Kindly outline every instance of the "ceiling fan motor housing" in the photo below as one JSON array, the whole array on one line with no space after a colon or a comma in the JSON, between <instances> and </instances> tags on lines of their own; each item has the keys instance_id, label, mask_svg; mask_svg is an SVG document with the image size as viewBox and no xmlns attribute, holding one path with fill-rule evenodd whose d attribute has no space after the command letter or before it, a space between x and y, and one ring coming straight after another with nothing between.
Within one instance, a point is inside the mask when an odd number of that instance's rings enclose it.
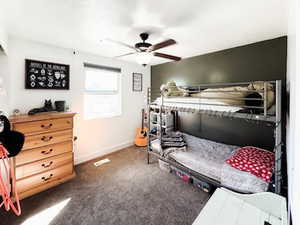
<instances>
[{"instance_id":1,"label":"ceiling fan motor housing","mask_svg":"<svg viewBox=\"0 0 300 225\"><path fill-rule=\"evenodd\" d=\"M152 47L152 44L146 42L144 42L148 39L149 35L148 33L141 33L140 36L143 42L140 42L135 44L135 48L137 48L143 51L147 50L151 45Z\"/></svg>"},{"instance_id":2,"label":"ceiling fan motor housing","mask_svg":"<svg viewBox=\"0 0 300 225\"><path fill-rule=\"evenodd\" d=\"M147 50L150 46L153 46L149 43L144 42L140 42L135 44L135 48L137 48L143 51L143 50Z\"/></svg>"}]
</instances>

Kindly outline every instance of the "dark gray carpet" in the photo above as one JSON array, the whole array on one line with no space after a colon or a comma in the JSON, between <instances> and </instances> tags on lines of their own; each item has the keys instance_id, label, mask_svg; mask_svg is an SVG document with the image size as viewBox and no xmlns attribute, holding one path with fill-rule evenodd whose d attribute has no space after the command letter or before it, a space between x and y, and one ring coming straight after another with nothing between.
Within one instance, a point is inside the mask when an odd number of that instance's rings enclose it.
<instances>
[{"instance_id":1,"label":"dark gray carpet","mask_svg":"<svg viewBox=\"0 0 300 225\"><path fill-rule=\"evenodd\" d=\"M150 165L146 165L146 151L134 147L130 147L107 156L112 162L99 167L95 167L92 162L85 163L76 167L77 177L71 181L38 194L23 200L22 203L23 216L18 217L11 213L4 212L3 208L0 211L0 224L5 224L10 225L26 223L33 225L28 219L40 212L48 212L46 209L70 198L70 200L60 211L56 216L50 216L51 224L60 225L109 225L113 224L118 225L164 225L168 224L173 225L191 225L208 199L209 195L195 188L191 185L183 182L174 176L166 172L160 170L155 162ZM48 224L49 219L43 219L44 214L42 213L38 217L39 225Z\"/></svg>"}]
</instances>

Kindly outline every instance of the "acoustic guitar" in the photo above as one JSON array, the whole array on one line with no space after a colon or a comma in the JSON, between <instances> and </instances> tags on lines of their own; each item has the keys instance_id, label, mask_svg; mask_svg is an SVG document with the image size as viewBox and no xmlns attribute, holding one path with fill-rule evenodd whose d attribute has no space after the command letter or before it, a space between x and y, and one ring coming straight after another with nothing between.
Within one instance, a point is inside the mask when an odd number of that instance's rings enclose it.
<instances>
[{"instance_id":1,"label":"acoustic guitar","mask_svg":"<svg viewBox=\"0 0 300 225\"><path fill-rule=\"evenodd\" d=\"M135 140L135 145L138 146L143 147L147 146L147 130L148 132L147 128L144 127L144 119L145 113L143 108L142 111L142 126L141 128L137 128L137 132Z\"/></svg>"}]
</instances>

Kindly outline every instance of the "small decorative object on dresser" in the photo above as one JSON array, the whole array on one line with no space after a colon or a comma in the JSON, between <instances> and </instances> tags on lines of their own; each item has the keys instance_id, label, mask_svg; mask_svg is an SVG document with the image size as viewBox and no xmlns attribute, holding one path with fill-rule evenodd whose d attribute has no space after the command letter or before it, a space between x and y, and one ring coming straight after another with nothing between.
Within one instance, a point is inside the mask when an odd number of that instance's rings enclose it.
<instances>
[{"instance_id":1,"label":"small decorative object on dresser","mask_svg":"<svg viewBox=\"0 0 300 225\"><path fill-rule=\"evenodd\" d=\"M29 116L25 115L15 116L11 116L10 119L13 129L13 130L21 132L25 135L25 142L22 150L17 156L13 158L12 163L15 169L17 182L16 184L19 195L21 199L42 191L71 179L75 176L73 154L73 118L76 113L45 113L37 115Z\"/></svg>"},{"instance_id":2,"label":"small decorative object on dresser","mask_svg":"<svg viewBox=\"0 0 300 225\"><path fill-rule=\"evenodd\" d=\"M19 109L14 109L13 111L13 115L16 116L20 115L21 114Z\"/></svg>"},{"instance_id":3,"label":"small decorative object on dresser","mask_svg":"<svg viewBox=\"0 0 300 225\"><path fill-rule=\"evenodd\" d=\"M62 112L66 111L65 108L65 101L55 101L54 104L55 104L55 108L57 112Z\"/></svg>"},{"instance_id":4,"label":"small decorative object on dresser","mask_svg":"<svg viewBox=\"0 0 300 225\"><path fill-rule=\"evenodd\" d=\"M46 112L50 112L54 111L54 110L51 99L47 100L45 100L44 105L44 106L40 108L36 108L32 109L28 112L28 115L33 115L39 113Z\"/></svg>"},{"instance_id":5,"label":"small decorative object on dresser","mask_svg":"<svg viewBox=\"0 0 300 225\"><path fill-rule=\"evenodd\" d=\"M143 87L142 86L142 82L143 82L142 78L142 74L140 73L133 73L133 91L136 92L141 92Z\"/></svg>"}]
</instances>

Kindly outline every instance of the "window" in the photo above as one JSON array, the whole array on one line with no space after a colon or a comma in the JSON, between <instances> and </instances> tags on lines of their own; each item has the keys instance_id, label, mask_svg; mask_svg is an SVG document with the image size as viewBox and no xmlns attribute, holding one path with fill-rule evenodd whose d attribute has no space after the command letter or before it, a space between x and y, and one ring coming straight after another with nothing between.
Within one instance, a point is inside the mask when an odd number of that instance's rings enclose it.
<instances>
[{"instance_id":1,"label":"window","mask_svg":"<svg viewBox=\"0 0 300 225\"><path fill-rule=\"evenodd\" d=\"M84 105L84 118L86 119L105 118L117 116L121 115L121 98L120 81L121 71L120 69L101 66L88 64L84 64L85 72L85 82Z\"/></svg>"}]
</instances>

